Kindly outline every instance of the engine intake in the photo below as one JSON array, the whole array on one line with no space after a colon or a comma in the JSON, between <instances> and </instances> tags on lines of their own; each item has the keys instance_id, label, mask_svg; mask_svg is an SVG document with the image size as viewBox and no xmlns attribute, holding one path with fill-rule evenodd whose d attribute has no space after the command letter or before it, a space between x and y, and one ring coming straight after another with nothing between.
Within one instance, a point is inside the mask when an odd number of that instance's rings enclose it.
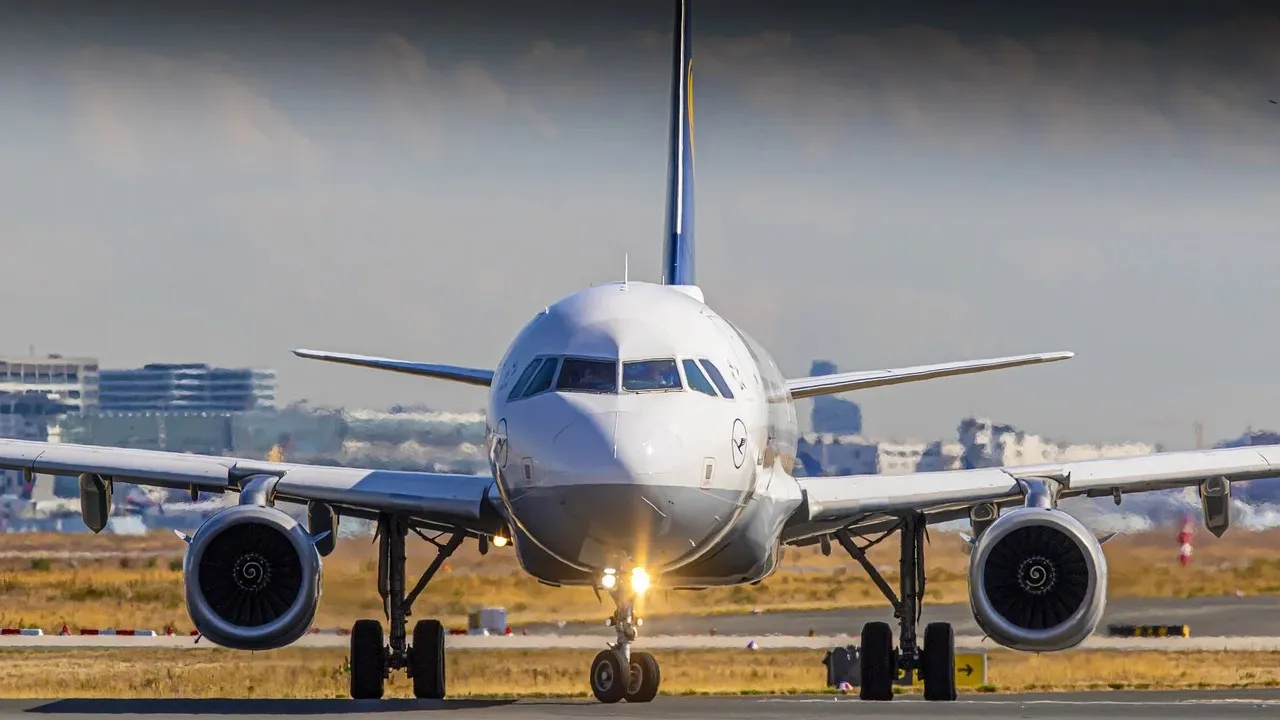
<instances>
[{"instance_id":1,"label":"engine intake","mask_svg":"<svg viewBox=\"0 0 1280 720\"><path fill-rule=\"evenodd\" d=\"M1098 540L1072 516L1057 510L1033 507L1016 509L997 519L981 536L970 556L969 587L971 608L979 628L1003 646L1026 651L1056 651L1076 646L1095 630L1105 610L1107 577L1106 560Z\"/></svg>"},{"instance_id":2,"label":"engine intake","mask_svg":"<svg viewBox=\"0 0 1280 720\"><path fill-rule=\"evenodd\" d=\"M310 629L321 595L321 560L310 535L302 525L280 509L255 505L239 505L219 512L205 522L191 539L184 561L184 584L188 612L198 632L216 644L234 649L261 650L280 648L295 641Z\"/></svg>"}]
</instances>

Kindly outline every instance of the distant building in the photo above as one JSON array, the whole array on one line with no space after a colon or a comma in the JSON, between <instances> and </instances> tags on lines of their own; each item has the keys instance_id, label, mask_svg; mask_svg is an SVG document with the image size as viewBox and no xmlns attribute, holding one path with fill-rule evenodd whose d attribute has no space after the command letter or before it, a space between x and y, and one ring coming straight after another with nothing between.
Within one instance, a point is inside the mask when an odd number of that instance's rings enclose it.
<instances>
[{"instance_id":1,"label":"distant building","mask_svg":"<svg viewBox=\"0 0 1280 720\"><path fill-rule=\"evenodd\" d=\"M1246 502L1275 502L1280 499L1280 483L1275 482L1276 478L1265 478L1248 481L1232 483L1232 496ZM1280 434L1272 431L1262 430L1255 431L1251 428L1236 438L1215 443L1215 448L1233 448L1265 445L1280 444Z\"/></svg>"},{"instance_id":2,"label":"distant building","mask_svg":"<svg viewBox=\"0 0 1280 720\"><path fill-rule=\"evenodd\" d=\"M232 413L222 412L173 411L121 412L100 411L81 415L74 415L63 418L58 428L60 442L112 447L219 455L228 454L232 449Z\"/></svg>"},{"instance_id":3,"label":"distant building","mask_svg":"<svg viewBox=\"0 0 1280 720\"><path fill-rule=\"evenodd\" d=\"M1013 427L977 418L967 418L959 424L957 441L872 440L861 436L807 433L798 442L797 455L804 474L809 476L871 474L892 475L983 467L1015 466L1150 454L1161 451L1159 446L1142 443L1125 443L1098 445L1058 443Z\"/></svg>"},{"instance_id":4,"label":"distant building","mask_svg":"<svg viewBox=\"0 0 1280 720\"><path fill-rule=\"evenodd\" d=\"M1134 456L1160 452L1161 448L1157 445L1136 442L1109 444L1070 444L1054 442L1038 435L1019 430L1010 425L996 423L982 418L965 418L958 427L959 440L965 449L961 465L966 468L1032 465L1036 464Z\"/></svg>"},{"instance_id":5,"label":"distant building","mask_svg":"<svg viewBox=\"0 0 1280 720\"><path fill-rule=\"evenodd\" d=\"M50 440L50 429L57 417L68 412L70 407L41 391L30 391L21 393L0 393L0 437L13 439L46 442ZM28 499L32 498L32 487L24 484L22 472L3 469L0 473L0 495L12 495Z\"/></svg>"},{"instance_id":6,"label":"distant building","mask_svg":"<svg viewBox=\"0 0 1280 720\"><path fill-rule=\"evenodd\" d=\"M806 473L810 476L880 474L890 475L958 469L965 448L955 441L876 441L856 435L839 435L815 433L806 433L799 439L797 452Z\"/></svg>"},{"instance_id":7,"label":"distant building","mask_svg":"<svg viewBox=\"0 0 1280 720\"><path fill-rule=\"evenodd\" d=\"M863 431L862 411L858 403L830 395L814 396L811 414L811 432L838 435L860 435ZM811 366L810 375L825 375L838 373L838 368L834 363L824 360L814 360Z\"/></svg>"},{"instance_id":8,"label":"distant building","mask_svg":"<svg viewBox=\"0 0 1280 720\"><path fill-rule=\"evenodd\" d=\"M100 373L99 408L105 412L132 412L167 411L232 413L275 408L276 378L274 370L239 368L234 369L210 367L204 364L150 364L138 369L122 370L105 370Z\"/></svg>"},{"instance_id":9,"label":"distant building","mask_svg":"<svg viewBox=\"0 0 1280 720\"><path fill-rule=\"evenodd\" d=\"M44 357L26 356L10 356L0 357L0 393L16 393L39 392L67 405L70 412L82 412L97 406L99 399L99 368L97 358L67 358L54 354Z\"/></svg>"}]
</instances>

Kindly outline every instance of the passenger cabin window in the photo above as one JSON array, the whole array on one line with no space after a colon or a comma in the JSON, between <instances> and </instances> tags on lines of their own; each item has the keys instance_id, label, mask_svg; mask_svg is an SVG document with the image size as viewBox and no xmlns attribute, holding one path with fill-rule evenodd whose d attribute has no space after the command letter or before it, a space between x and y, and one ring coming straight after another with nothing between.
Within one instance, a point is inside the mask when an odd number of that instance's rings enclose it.
<instances>
[{"instance_id":1,"label":"passenger cabin window","mask_svg":"<svg viewBox=\"0 0 1280 720\"><path fill-rule=\"evenodd\" d=\"M615 393L617 388L617 363L612 361L568 358L563 361L563 366L556 384L556 391L562 391L601 393Z\"/></svg>"},{"instance_id":2,"label":"passenger cabin window","mask_svg":"<svg viewBox=\"0 0 1280 720\"><path fill-rule=\"evenodd\" d=\"M521 396L524 391L539 368L544 362L544 358L535 358L527 367L518 379L508 396L508 402Z\"/></svg>"},{"instance_id":3,"label":"passenger cabin window","mask_svg":"<svg viewBox=\"0 0 1280 720\"><path fill-rule=\"evenodd\" d=\"M547 358L536 373L521 397L526 398L549 390L555 375L558 362L558 358Z\"/></svg>"},{"instance_id":4,"label":"passenger cabin window","mask_svg":"<svg viewBox=\"0 0 1280 720\"><path fill-rule=\"evenodd\" d=\"M722 396L727 399L733 399L734 396L727 382L717 367L709 359L699 359L701 366L705 369Z\"/></svg>"},{"instance_id":5,"label":"passenger cabin window","mask_svg":"<svg viewBox=\"0 0 1280 720\"><path fill-rule=\"evenodd\" d=\"M690 359L683 359L682 364L688 384L694 390L706 394L713 397L717 397L715 388L699 368L696 362Z\"/></svg>"},{"instance_id":6,"label":"passenger cabin window","mask_svg":"<svg viewBox=\"0 0 1280 720\"><path fill-rule=\"evenodd\" d=\"M624 390L633 392L681 390L683 388L675 359L657 359L653 360L637 361L624 363L622 385Z\"/></svg>"}]
</instances>

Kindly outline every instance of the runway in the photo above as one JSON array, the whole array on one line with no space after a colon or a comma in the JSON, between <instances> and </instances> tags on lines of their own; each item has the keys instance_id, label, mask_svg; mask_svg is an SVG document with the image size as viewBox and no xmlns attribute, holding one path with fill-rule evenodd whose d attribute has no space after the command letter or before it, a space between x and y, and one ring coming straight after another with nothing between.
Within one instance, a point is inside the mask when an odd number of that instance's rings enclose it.
<instances>
[{"instance_id":1,"label":"runway","mask_svg":"<svg viewBox=\"0 0 1280 720\"><path fill-rule=\"evenodd\" d=\"M1017 695L971 695L952 703L927 703L917 697L899 697L889 703L865 703L847 696L793 697L660 697L651 704L604 706L589 700L492 701L468 700L437 702L409 700L361 701L335 700L63 700L0 701L0 720L37 716L91 720L129 715L189 715L209 718L284 715L297 720L335 716L387 720L418 718L433 712L447 713L449 720L600 718L636 717L711 720L794 718L875 718L985 720L992 718L1035 718L1039 720L1095 719L1160 720L1171 718L1273 718L1280 712L1280 691L1214 691L1160 692L1151 691Z\"/></svg>"},{"instance_id":2,"label":"runway","mask_svg":"<svg viewBox=\"0 0 1280 720\"><path fill-rule=\"evenodd\" d=\"M1193 650L1239 650L1280 651L1280 596L1179 599L1112 600L1097 634L1085 641L1081 649L1188 651ZM741 648L753 639L760 648L801 648L824 649L856 642L863 622L880 619L896 626L889 608L726 615L703 617L679 617L646 619L639 641L649 649L716 648ZM599 648L613 638L613 632L602 624L569 623L562 628L550 624L531 625L510 636L448 636L448 647L460 649L578 649ZM197 643L193 637L65 636L30 636L0 635L0 647L169 647L178 649L211 647L207 639ZM922 622L947 621L954 624L959 648L999 648L993 641L983 639L967 605L926 606ZM1133 624L1189 625L1191 638L1107 638L1106 624ZM300 647L347 647L350 638L334 633L305 636L294 644Z\"/></svg>"},{"instance_id":3,"label":"runway","mask_svg":"<svg viewBox=\"0 0 1280 720\"><path fill-rule=\"evenodd\" d=\"M641 636L639 643L645 649L653 651L683 649L743 649L753 640L758 650L779 649L801 649L824 650L860 642L857 636L696 635ZM1113 638L1094 636L1082 643L1076 650L1144 650L1166 652L1211 651L1247 651L1280 652L1280 637ZM9 648L168 648L176 650L206 649L216 647L209 641L186 636L165 637L91 636L66 636L47 635L43 636L0 636L0 651ZM460 650L575 649L603 649L612 639L611 634L578 635L446 636L446 648ZM349 635L306 635L289 647L349 648ZM980 636L956 635L956 646L959 651L983 649L1000 650L1001 646Z\"/></svg>"},{"instance_id":4,"label":"runway","mask_svg":"<svg viewBox=\"0 0 1280 720\"><path fill-rule=\"evenodd\" d=\"M1107 624L1168 625L1189 625L1192 637L1226 637L1231 636L1280 637L1280 596L1243 597L1110 599L1098 633L1105 634ZM706 635L713 629L720 634L753 636L760 635L805 636L811 629L820 636L857 635L865 622L884 621L896 627L892 610L887 604L880 608L803 612L787 612L696 617L690 616L646 619L641 635ZM967 604L929 605L926 601L921 624L938 621L951 622L957 635L982 636ZM529 634L554 633L569 635L613 635L602 623L569 623L562 628L549 624L528 625Z\"/></svg>"}]
</instances>

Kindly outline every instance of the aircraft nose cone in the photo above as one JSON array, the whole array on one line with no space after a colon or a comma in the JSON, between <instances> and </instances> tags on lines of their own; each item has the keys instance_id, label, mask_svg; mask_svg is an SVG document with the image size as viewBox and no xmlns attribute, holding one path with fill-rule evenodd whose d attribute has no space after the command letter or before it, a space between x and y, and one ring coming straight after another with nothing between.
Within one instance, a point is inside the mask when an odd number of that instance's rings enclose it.
<instances>
[{"instance_id":1,"label":"aircraft nose cone","mask_svg":"<svg viewBox=\"0 0 1280 720\"><path fill-rule=\"evenodd\" d=\"M605 483L649 482L679 466L683 448L680 439L669 426L644 414L628 412L602 412L587 415L572 422L556 435L552 446L557 472L573 474L573 481L592 484Z\"/></svg>"},{"instance_id":2,"label":"aircraft nose cone","mask_svg":"<svg viewBox=\"0 0 1280 720\"><path fill-rule=\"evenodd\" d=\"M614 434L614 447L615 457L621 467L633 478L643 480L672 471L680 464L683 448L680 438L667 424L646 414L622 412L616 414L616 422Z\"/></svg>"},{"instance_id":3,"label":"aircraft nose cone","mask_svg":"<svg viewBox=\"0 0 1280 720\"><path fill-rule=\"evenodd\" d=\"M701 490L702 454L685 457L692 449L666 421L648 413L600 409L576 413L561 429L550 432L547 444L530 452L536 464L531 482L523 483L517 477L511 497L512 508L527 532L552 554L599 569L624 559L657 570L689 554L707 536L722 525L731 509L724 501Z\"/></svg>"}]
</instances>

